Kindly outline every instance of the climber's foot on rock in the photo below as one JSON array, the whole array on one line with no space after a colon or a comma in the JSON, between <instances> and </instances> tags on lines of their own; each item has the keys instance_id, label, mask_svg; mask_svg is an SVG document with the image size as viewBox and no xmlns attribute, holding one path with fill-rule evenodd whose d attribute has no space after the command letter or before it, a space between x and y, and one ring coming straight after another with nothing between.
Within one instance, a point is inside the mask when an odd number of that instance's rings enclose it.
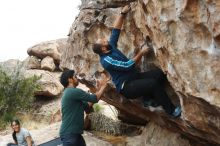
<instances>
[{"instance_id":1,"label":"climber's foot on rock","mask_svg":"<svg viewBox=\"0 0 220 146\"><path fill-rule=\"evenodd\" d=\"M174 111L171 115L171 117L176 118L180 117L181 115L181 113L182 111L180 106L177 106Z\"/></svg>"},{"instance_id":2,"label":"climber's foot on rock","mask_svg":"<svg viewBox=\"0 0 220 146\"><path fill-rule=\"evenodd\" d=\"M163 108L154 100L150 98L148 99L144 99L143 102L144 107L149 109L151 111L163 111Z\"/></svg>"}]
</instances>

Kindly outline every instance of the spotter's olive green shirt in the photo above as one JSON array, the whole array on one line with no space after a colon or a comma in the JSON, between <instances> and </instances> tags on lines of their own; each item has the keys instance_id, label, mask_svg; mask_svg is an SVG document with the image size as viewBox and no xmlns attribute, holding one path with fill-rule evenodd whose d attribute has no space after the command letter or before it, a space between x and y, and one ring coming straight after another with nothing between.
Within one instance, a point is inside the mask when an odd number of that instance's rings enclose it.
<instances>
[{"instance_id":1,"label":"spotter's olive green shirt","mask_svg":"<svg viewBox=\"0 0 220 146\"><path fill-rule=\"evenodd\" d=\"M66 88L64 91L61 101L62 120L62 123L60 129L60 136L63 136L69 134L81 134L83 133L84 121L84 111L88 106L88 102L96 103L97 101L96 95L92 94L90 94L80 89L76 88Z\"/></svg>"}]
</instances>

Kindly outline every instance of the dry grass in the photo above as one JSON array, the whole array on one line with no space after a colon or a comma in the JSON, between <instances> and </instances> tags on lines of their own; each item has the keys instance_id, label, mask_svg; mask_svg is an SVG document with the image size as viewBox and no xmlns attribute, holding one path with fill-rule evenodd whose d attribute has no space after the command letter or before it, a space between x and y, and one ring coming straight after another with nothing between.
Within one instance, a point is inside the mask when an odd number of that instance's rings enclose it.
<instances>
[{"instance_id":1,"label":"dry grass","mask_svg":"<svg viewBox=\"0 0 220 146\"><path fill-rule=\"evenodd\" d=\"M28 113L26 114L25 114L19 117L19 118L22 122L21 125L22 123L22 127L24 127L29 130L41 129L42 128L49 125L49 124L46 120L42 120L42 121L39 119L34 115L30 114L32 113ZM35 119L37 118L37 120Z\"/></svg>"},{"instance_id":2,"label":"dry grass","mask_svg":"<svg viewBox=\"0 0 220 146\"><path fill-rule=\"evenodd\" d=\"M126 146L126 136L114 136L109 134L105 134L107 133L94 131L92 132L95 136L99 137L99 138L109 142L114 145L119 145L120 143L120 146Z\"/></svg>"},{"instance_id":3,"label":"dry grass","mask_svg":"<svg viewBox=\"0 0 220 146\"><path fill-rule=\"evenodd\" d=\"M41 117L35 115L30 112L26 113L20 113L15 116L19 119L20 123L21 121L21 126L29 130L41 129L42 128L49 125L49 122L48 121L44 119L45 120L41 120ZM0 135L6 135L11 133L12 131L12 129L10 123L7 123L7 126L3 129L0 131Z\"/></svg>"}]
</instances>

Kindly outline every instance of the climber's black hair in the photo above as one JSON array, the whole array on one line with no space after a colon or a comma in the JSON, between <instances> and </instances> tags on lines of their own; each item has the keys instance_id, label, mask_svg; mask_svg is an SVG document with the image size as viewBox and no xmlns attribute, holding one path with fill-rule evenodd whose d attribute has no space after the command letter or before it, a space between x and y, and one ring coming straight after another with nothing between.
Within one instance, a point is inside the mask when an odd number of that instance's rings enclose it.
<instances>
[{"instance_id":1,"label":"climber's black hair","mask_svg":"<svg viewBox=\"0 0 220 146\"><path fill-rule=\"evenodd\" d=\"M97 53L95 54L101 55L102 53L102 48L101 50L102 46L102 45L98 43L94 43L93 45L93 49L92 47L94 53Z\"/></svg>"}]
</instances>

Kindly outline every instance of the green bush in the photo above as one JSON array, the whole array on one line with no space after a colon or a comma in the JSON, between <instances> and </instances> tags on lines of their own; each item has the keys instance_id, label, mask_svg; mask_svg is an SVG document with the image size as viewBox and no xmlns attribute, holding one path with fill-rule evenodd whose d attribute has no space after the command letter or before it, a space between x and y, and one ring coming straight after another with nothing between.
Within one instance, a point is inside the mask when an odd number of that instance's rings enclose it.
<instances>
[{"instance_id":1,"label":"green bush","mask_svg":"<svg viewBox=\"0 0 220 146\"><path fill-rule=\"evenodd\" d=\"M34 77L25 78L21 75L20 75L19 71L14 73L9 74L4 71L0 68L0 117L1 123L7 122L11 120L14 116L16 112L23 110L28 109L33 105L34 97L34 93L40 89L40 85L37 82L38 79L39 81L39 77L33 76Z\"/></svg>"},{"instance_id":2,"label":"green bush","mask_svg":"<svg viewBox=\"0 0 220 146\"><path fill-rule=\"evenodd\" d=\"M96 103L93 105L94 112L100 112L104 109L100 104Z\"/></svg>"}]
</instances>

